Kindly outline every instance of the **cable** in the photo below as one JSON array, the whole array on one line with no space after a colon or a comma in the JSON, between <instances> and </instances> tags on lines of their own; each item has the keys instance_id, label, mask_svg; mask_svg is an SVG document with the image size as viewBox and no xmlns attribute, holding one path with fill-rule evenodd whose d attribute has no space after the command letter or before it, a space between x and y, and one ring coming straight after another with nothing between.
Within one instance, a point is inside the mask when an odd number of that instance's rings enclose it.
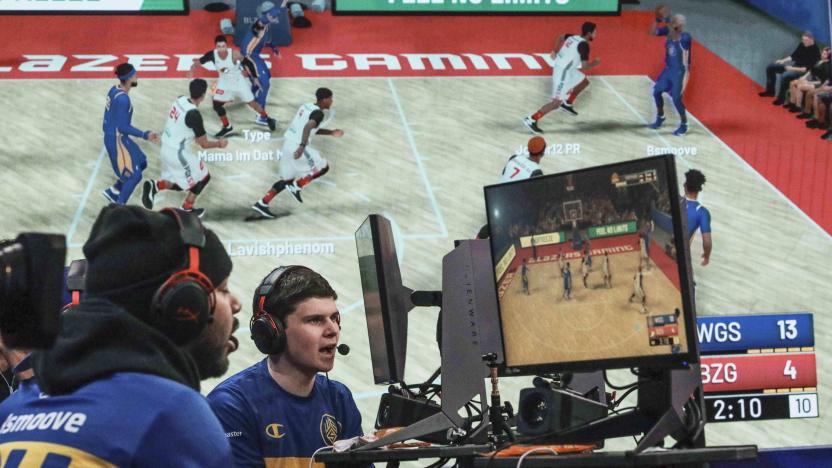
<instances>
[{"instance_id":1,"label":"cable","mask_svg":"<svg viewBox=\"0 0 832 468\"><path fill-rule=\"evenodd\" d=\"M15 383L15 380L17 376L14 372L12 375L11 382L9 382L8 378L7 380L3 372L0 372L0 377L1 377L8 388L9 394L10 397L14 392L15 391L13 387Z\"/></svg>"},{"instance_id":2,"label":"cable","mask_svg":"<svg viewBox=\"0 0 832 468\"><path fill-rule=\"evenodd\" d=\"M554 449L547 447L540 447L542 448L537 448L529 451L523 454L518 461L516 468L520 468L524 460L527 456L536 452L549 452L557 457L558 453Z\"/></svg>"},{"instance_id":3,"label":"cable","mask_svg":"<svg viewBox=\"0 0 832 468\"><path fill-rule=\"evenodd\" d=\"M638 386L645 381L639 380L623 386L617 386L611 383L608 378L606 370L603 370L603 376L604 380L607 386L615 390L626 390L634 386Z\"/></svg>"},{"instance_id":4,"label":"cable","mask_svg":"<svg viewBox=\"0 0 832 468\"><path fill-rule=\"evenodd\" d=\"M617 399L617 401L613 404L613 408L615 408L622 403L627 396L638 389L638 386L635 386L628 389L628 390L623 393L621 397Z\"/></svg>"},{"instance_id":5,"label":"cable","mask_svg":"<svg viewBox=\"0 0 832 468\"><path fill-rule=\"evenodd\" d=\"M313 467L315 455L316 455L320 452L328 449L331 450L333 449L333 446L329 445L328 446L324 446L319 448L313 452L313 453L310 457L308 468L312 468Z\"/></svg>"}]
</instances>

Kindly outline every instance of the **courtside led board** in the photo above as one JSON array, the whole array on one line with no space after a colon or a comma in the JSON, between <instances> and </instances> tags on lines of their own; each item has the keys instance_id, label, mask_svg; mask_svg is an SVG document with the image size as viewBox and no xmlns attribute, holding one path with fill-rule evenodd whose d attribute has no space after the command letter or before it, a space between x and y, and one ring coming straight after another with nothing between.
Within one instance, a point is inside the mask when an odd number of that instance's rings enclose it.
<instances>
[{"instance_id":1,"label":"courtside led board","mask_svg":"<svg viewBox=\"0 0 832 468\"><path fill-rule=\"evenodd\" d=\"M41 13L161 13L183 13L187 11L187 0L54 0L0 0L0 12Z\"/></svg>"},{"instance_id":2,"label":"courtside led board","mask_svg":"<svg viewBox=\"0 0 832 468\"><path fill-rule=\"evenodd\" d=\"M620 0L526 0L522 1L514 0L333 0L333 10L335 14L556 14L568 15L577 14L620 14Z\"/></svg>"}]
</instances>

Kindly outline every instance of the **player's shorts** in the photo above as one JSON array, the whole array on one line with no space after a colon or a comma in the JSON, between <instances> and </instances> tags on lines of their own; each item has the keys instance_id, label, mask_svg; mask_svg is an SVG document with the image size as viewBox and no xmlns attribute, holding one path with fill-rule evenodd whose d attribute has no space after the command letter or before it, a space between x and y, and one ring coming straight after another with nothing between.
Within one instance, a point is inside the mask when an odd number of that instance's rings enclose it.
<instances>
[{"instance_id":1,"label":"player's shorts","mask_svg":"<svg viewBox=\"0 0 832 468\"><path fill-rule=\"evenodd\" d=\"M553 84L552 99L556 99L564 102L568 97L569 92L576 86L585 79L585 75L579 70L573 67L563 68L557 66L553 68Z\"/></svg>"},{"instance_id":2,"label":"player's shorts","mask_svg":"<svg viewBox=\"0 0 832 468\"><path fill-rule=\"evenodd\" d=\"M684 69L678 70L677 69L665 68L658 77L654 86L654 94L669 93L673 96L681 96L685 73Z\"/></svg>"},{"instance_id":3,"label":"player's shorts","mask_svg":"<svg viewBox=\"0 0 832 468\"><path fill-rule=\"evenodd\" d=\"M209 173L203 161L198 158L198 156L184 149L174 150L163 147L160 153L161 157L161 179L175 183L184 190L188 190L205 178Z\"/></svg>"},{"instance_id":4,"label":"player's shorts","mask_svg":"<svg viewBox=\"0 0 832 468\"><path fill-rule=\"evenodd\" d=\"M116 135L105 135L104 141L114 174L118 177L126 176L137 170L142 170L147 167L146 156L135 142L125 135L118 134Z\"/></svg>"},{"instance_id":5,"label":"player's shorts","mask_svg":"<svg viewBox=\"0 0 832 468\"><path fill-rule=\"evenodd\" d=\"M322 157L319 151L308 145L304 147L304 151L300 158L294 160L294 153L299 146L299 142L291 140L286 140L282 146L280 160L280 175L281 179L286 180L294 179L306 176L321 170L326 167L328 163L326 159Z\"/></svg>"},{"instance_id":6,"label":"player's shorts","mask_svg":"<svg viewBox=\"0 0 832 468\"><path fill-rule=\"evenodd\" d=\"M216 83L213 92L213 100L220 102L227 102L236 101L248 103L254 100L254 96L251 90L251 84L246 80L241 78L239 79L219 79Z\"/></svg>"}]
</instances>

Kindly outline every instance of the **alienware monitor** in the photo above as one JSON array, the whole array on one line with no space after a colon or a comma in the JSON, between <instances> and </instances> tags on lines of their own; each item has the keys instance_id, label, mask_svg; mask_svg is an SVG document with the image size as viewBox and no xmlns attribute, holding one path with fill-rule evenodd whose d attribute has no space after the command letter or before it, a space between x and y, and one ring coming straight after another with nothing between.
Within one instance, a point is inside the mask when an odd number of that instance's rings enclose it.
<instances>
[{"instance_id":1,"label":"alienware monitor","mask_svg":"<svg viewBox=\"0 0 832 468\"><path fill-rule=\"evenodd\" d=\"M485 195L505 361L504 375L536 374L549 371L651 366L676 367L698 361L689 256L673 155L664 155L485 187Z\"/></svg>"}]
</instances>

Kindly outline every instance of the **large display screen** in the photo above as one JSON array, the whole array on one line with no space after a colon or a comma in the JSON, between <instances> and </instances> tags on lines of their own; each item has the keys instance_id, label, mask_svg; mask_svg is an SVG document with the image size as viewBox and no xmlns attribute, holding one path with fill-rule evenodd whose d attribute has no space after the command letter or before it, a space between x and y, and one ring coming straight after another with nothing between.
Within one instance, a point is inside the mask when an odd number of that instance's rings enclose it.
<instances>
[{"instance_id":1,"label":"large display screen","mask_svg":"<svg viewBox=\"0 0 832 468\"><path fill-rule=\"evenodd\" d=\"M333 10L335 14L492 14L616 14L620 13L620 0L540 0L536 1L500 0L333 0Z\"/></svg>"},{"instance_id":2,"label":"large display screen","mask_svg":"<svg viewBox=\"0 0 832 468\"><path fill-rule=\"evenodd\" d=\"M485 191L507 375L566 369L589 369L654 365L677 365L698 360L689 283L689 262L673 159L668 155L485 187Z\"/></svg>"},{"instance_id":3,"label":"large display screen","mask_svg":"<svg viewBox=\"0 0 832 468\"><path fill-rule=\"evenodd\" d=\"M53 13L72 13L76 12L95 13L127 13L131 12L146 13L183 13L187 11L187 0L0 0L0 12Z\"/></svg>"}]
</instances>

